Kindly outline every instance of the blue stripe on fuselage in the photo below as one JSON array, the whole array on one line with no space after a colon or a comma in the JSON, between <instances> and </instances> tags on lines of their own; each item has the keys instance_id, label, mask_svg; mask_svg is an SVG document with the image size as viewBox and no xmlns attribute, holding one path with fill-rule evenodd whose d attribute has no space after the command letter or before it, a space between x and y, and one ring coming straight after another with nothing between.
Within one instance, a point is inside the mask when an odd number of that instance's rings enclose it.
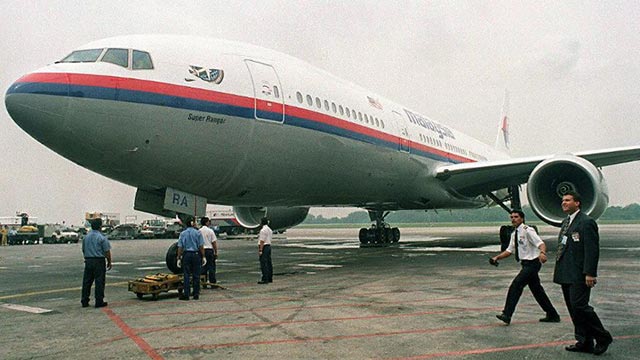
<instances>
[{"instance_id":1,"label":"blue stripe on fuselage","mask_svg":"<svg viewBox=\"0 0 640 360\"><path fill-rule=\"evenodd\" d=\"M19 93L74 97L127 102L199 111L249 119L255 119L255 108L250 108L209 101L159 94L150 92L101 87L68 84L46 83L33 83L18 83L13 85L7 90L7 94ZM321 132L372 144L398 151L398 143L381 139L352 130L345 129L310 119L287 115L285 113L285 124L298 127ZM411 147L411 153L417 155L439 161L453 163L459 163L444 156L421 150ZM272 119L281 117L280 113L271 113L273 116L266 116L265 111L260 111L260 117Z\"/></svg>"}]
</instances>

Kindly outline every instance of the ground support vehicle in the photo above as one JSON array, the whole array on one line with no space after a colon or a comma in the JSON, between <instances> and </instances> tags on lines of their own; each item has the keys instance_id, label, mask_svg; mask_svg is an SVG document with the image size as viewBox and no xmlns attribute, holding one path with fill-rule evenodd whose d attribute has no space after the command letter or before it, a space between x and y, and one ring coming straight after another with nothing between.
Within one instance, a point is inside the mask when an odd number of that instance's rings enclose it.
<instances>
[{"instance_id":1,"label":"ground support vehicle","mask_svg":"<svg viewBox=\"0 0 640 360\"><path fill-rule=\"evenodd\" d=\"M160 293L167 292L176 289L181 297L183 293L183 274L170 274L158 273L154 275L149 275L128 282L128 290L135 293L138 299L142 299L144 295L151 295L152 300L157 300ZM222 288L216 284L211 284L207 282L206 274L202 274L200 278L201 283L201 287L205 289L209 286L218 288Z\"/></svg>"}]
</instances>

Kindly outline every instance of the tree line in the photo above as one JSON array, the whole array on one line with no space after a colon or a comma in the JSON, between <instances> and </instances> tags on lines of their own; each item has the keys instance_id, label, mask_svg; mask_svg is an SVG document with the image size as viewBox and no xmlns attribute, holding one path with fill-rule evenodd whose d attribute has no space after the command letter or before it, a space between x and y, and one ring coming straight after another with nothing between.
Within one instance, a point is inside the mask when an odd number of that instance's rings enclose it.
<instances>
[{"instance_id":1,"label":"tree line","mask_svg":"<svg viewBox=\"0 0 640 360\"><path fill-rule=\"evenodd\" d=\"M404 210L391 212L386 218L386 221L391 224L416 223L436 223L463 222L467 223L471 222L475 223L482 222L508 222L508 216L503 208L497 207L474 209L444 210ZM633 222L640 221L640 204L636 203L622 207L620 206L610 206L598 220L602 222ZM365 211L355 211L344 217L336 217L326 218L321 215L308 215L303 224L370 224L368 213ZM528 222L533 222L540 221L529 206L525 205L523 209L526 218Z\"/></svg>"}]
</instances>

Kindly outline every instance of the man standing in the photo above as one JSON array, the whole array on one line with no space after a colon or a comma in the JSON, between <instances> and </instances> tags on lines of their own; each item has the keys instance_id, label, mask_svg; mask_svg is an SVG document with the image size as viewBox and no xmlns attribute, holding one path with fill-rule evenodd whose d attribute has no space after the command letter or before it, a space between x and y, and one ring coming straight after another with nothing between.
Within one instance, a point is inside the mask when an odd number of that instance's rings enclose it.
<instances>
[{"instance_id":1,"label":"man standing","mask_svg":"<svg viewBox=\"0 0 640 360\"><path fill-rule=\"evenodd\" d=\"M599 238L598 227L595 221L580 210L581 200L580 195L576 192L568 192L562 198L562 211L569 216L563 221L558 239L558 247L554 275L554 282L561 285L564 299L574 326L574 332L577 343L565 348L567 351L591 353L599 355L605 352L613 340L611 335L603 326L595 311L589 304L590 292L597 282L597 269L599 257Z\"/></svg>"},{"instance_id":2,"label":"man standing","mask_svg":"<svg viewBox=\"0 0 640 360\"><path fill-rule=\"evenodd\" d=\"M206 265L206 261L204 251L204 241L200 232L194 228L195 219L189 215L185 222L185 230L180 233L178 244L178 254L177 266L183 268L183 295L178 299L183 300L189 300L191 286L190 282L193 281L193 300L199 300L201 265Z\"/></svg>"},{"instance_id":3,"label":"man standing","mask_svg":"<svg viewBox=\"0 0 640 360\"><path fill-rule=\"evenodd\" d=\"M7 246L8 244L8 229L7 225L3 225L5 226L0 229L1 237L1 245L3 246Z\"/></svg>"},{"instance_id":4,"label":"man standing","mask_svg":"<svg viewBox=\"0 0 640 360\"><path fill-rule=\"evenodd\" d=\"M541 322L560 322L560 317L545 292L540 282L539 272L543 263L547 262L546 250L546 246L534 229L524 224L525 216L521 210L511 210L510 217L514 230L511 236L510 243L506 250L491 259L492 265L499 260L508 257L514 252L517 261L521 262L522 268L511 284L509 288L505 305L502 313L495 316L508 325L509 325L517 304L522 294L524 287L528 285L535 299L547 315L539 320Z\"/></svg>"},{"instance_id":5,"label":"man standing","mask_svg":"<svg viewBox=\"0 0 640 360\"><path fill-rule=\"evenodd\" d=\"M91 226L92 230L84 237L82 244L82 250L84 257L85 265L83 277L82 292L81 303L83 307L88 307L92 284L95 280L95 308L106 307L108 302L104 302L104 295L106 271L112 269L111 246L107 238L101 233L102 219L98 218L91 221Z\"/></svg>"},{"instance_id":6,"label":"man standing","mask_svg":"<svg viewBox=\"0 0 640 360\"><path fill-rule=\"evenodd\" d=\"M204 242L204 248L206 263L202 273L207 274L209 283L214 284L217 282L216 277L216 266L215 261L218 255L217 239L214 231L210 228L211 222L208 217L204 217L200 220L201 224L200 233L202 234Z\"/></svg>"},{"instance_id":7,"label":"man standing","mask_svg":"<svg viewBox=\"0 0 640 360\"><path fill-rule=\"evenodd\" d=\"M268 225L268 220L265 216L261 220L262 229L259 234L259 257L261 269L262 277L258 284L267 284L272 282L273 272L271 257L271 242L273 233L271 229Z\"/></svg>"}]
</instances>

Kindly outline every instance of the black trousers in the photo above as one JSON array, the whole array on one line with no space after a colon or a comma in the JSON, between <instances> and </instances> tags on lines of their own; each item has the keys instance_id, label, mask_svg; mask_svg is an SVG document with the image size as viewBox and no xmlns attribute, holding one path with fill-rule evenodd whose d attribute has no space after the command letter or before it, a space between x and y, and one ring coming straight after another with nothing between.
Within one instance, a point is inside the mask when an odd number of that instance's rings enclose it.
<instances>
[{"instance_id":1,"label":"black trousers","mask_svg":"<svg viewBox=\"0 0 640 360\"><path fill-rule=\"evenodd\" d=\"M554 316L558 314L545 292L540 282L539 276L538 274L542 265L539 260L521 260L522 267L521 270L512 282L509 288L505 305L503 312L506 316L511 317L515 311L515 309L524 289L524 287L528 285L535 299L542 309L549 315Z\"/></svg>"},{"instance_id":2,"label":"black trousers","mask_svg":"<svg viewBox=\"0 0 640 360\"><path fill-rule=\"evenodd\" d=\"M273 274L273 270L271 256L271 245L264 245L262 255L260 255L260 262L262 277L261 281L266 282L272 282Z\"/></svg>"},{"instance_id":3,"label":"black trousers","mask_svg":"<svg viewBox=\"0 0 640 360\"><path fill-rule=\"evenodd\" d=\"M207 263L203 269L202 268L202 273L208 275L208 279L209 283L215 283L217 282L216 277L216 272L215 253L214 249L210 249L206 248L205 251L205 257L207 261Z\"/></svg>"},{"instance_id":4,"label":"black trousers","mask_svg":"<svg viewBox=\"0 0 640 360\"><path fill-rule=\"evenodd\" d=\"M576 340L581 343L585 343L588 346L593 345L594 339L598 342L607 341L611 340L611 335L604 327L594 310L589 304L590 294L590 288L584 283L576 284L562 284L562 290L565 302L574 326L574 332Z\"/></svg>"},{"instance_id":5,"label":"black trousers","mask_svg":"<svg viewBox=\"0 0 640 360\"><path fill-rule=\"evenodd\" d=\"M85 266L83 276L81 302L88 305L92 286L95 280L95 300L96 304L102 303L104 298L105 281L106 275L106 262L105 258L85 258Z\"/></svg>"},{"instance_id":6,"label":"black trousers","mask_svg":"<svg viewBox=\"0 0 640 360\"><path fill-rule=\"evenodd\" d=\"M201 257L199 253L187 251L183 255L182 262L183 274L183 296L188 297L190 296L190 292L192 286L193 290L191 293L194 296L199 295L200 291L200 284L201 262L202 262Z\"/></svg>"}]
</instances>

